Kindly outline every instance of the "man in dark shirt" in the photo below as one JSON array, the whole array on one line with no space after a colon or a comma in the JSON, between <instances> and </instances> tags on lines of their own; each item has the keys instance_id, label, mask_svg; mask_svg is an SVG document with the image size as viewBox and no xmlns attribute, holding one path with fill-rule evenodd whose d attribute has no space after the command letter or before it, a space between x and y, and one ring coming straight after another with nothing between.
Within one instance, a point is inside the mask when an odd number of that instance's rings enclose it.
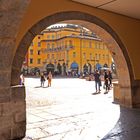
<instances>
[{"instance_id":1,"label":"man in dark shirt","mask_svg":"<svg viewBox=\"0 0 140 140\"><path fill-rule=\"evenodd\" d=\"M94 75L95 83L96 92L100 92L101 90L100 89L101 83L100 74L98 70L96 70Z\"/></svg>"}]
</instances>

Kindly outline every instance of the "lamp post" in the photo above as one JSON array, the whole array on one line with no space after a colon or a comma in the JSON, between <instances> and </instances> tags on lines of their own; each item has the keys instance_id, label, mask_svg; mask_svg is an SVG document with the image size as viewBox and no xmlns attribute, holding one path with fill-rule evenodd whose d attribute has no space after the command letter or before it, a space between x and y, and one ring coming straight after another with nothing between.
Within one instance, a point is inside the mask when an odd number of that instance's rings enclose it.
<instances>
[{"instance_id":1,"label":"lamp post","mask_svg":"<svg viewBox=\"0 0 140 140\"><path fill-rule=\"evenodd\" d=\"M68 73L69 65L69 52L70 48L68 47L66 47L66 73Z\"/></svg>"},{"instance_id":2,"label":"lamp post","mask_svg":"<svg viewBox=\"0 0 140 140\"><path fill-rule=\"evenodd\" d=\"M80 33L81 31L80 36L80 72L82 72L82 58L83 60L82 55L82 45L83 33L83 28L84 27L80 26L80 30L81 28Z\"/></svg>"},{"instance_id":3,"label":"lamp post","mask_svg":"<svg viewBox=\"0 0 140 140\"><path fill-rule=\"evenodd\" d=\"M55 76L57 73L57 65L56 64L57 62L55 58L54 63L54 70Z\"/></svg>"},{"instance_id":4,"label":"lamp post","mask_svg":"<svg viewBox=\"0 0 140 140\"><path fill-rule=\"evenodd\" d=\"M80 38L80 70L82 73L82 38Z\"/></svg>"}]
</instances>

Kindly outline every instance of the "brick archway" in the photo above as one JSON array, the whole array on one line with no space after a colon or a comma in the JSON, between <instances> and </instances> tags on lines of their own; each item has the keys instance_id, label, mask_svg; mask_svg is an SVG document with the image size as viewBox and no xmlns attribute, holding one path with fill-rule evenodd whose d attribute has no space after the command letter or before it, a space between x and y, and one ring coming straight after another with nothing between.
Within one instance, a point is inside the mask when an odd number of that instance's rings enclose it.
<instances>
[{"instance_id":1,"label":"brick archway","mask_svg":"<svg viewBox=\"0 0 140 140\"><path fill-rule=\"evenodd\" d=\"M11 85L18 85L19 81L19 76L21 67L26 53L30 44L35 36L38 34L48 26L60 22L70 23L74 23L79 24L95 32L107 45L108 49L112 52L117 68L118 77L119 81L120 89L121 96L120 103L121 104L128 107L132 107L132 94L131 87L134 80L134 77L132 68L128 54L126 49L119 37L112 28L103 21L97 17L86 13L75 11L71 11L69 12L62 12L58 13L48 16L37 23L31 28L30 28L21 41L16 51L12 66L11 81Z\"/></svg>"}]
</instances>

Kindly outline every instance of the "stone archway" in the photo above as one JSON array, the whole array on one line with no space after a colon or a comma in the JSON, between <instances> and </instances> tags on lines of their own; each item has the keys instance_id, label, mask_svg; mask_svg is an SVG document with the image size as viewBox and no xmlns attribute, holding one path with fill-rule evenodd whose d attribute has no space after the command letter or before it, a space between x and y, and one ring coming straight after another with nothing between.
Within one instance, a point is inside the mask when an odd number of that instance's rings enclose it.
<instances>
[{"instance_id":1,"label":"stone archway","mask_svg":"<svg viewBox=\"0 0 140 140\"><path fill-rule=\"evenodd\" d=\"M72 11L68 12L62 12L51 15L41 20L37 23L31 28L30 28L21 41L16 51L12 66L11 81L11 85L18 85L19 81L18 77L20 73L20 69L26 53L31 42L35 36L48 26L59 22L72 23L78 24L83 26L93 31L106 43L108 48L112 53L113 59L115 60L115 64L117 68L118 78L119 78L120 94L122 95L120 100L120 104L121 104L128 107L132 107L132 93L131 88L134 77L132 68L129 57L127 51L125 47L119 38L119 37L112 28L103 21L97 17L86 13L75 11Z\"/></svg>"},{"instance_id":2,"label":"stone archway","mask_svg":"<svg viewBox=\"0 0 140 140\"><path fill-rule=\"evenodd\" d=\"M25 55L34 37L38 34L44 29L48 26L59 22L72 23L81 25L95 32L107 45L107 46L112 53L114 59L116 63L115 64L117 67L117 71L119 80L120 92L121 95L120 104L127 107L131 107L133 106L132 93L132 84L134 81L134 77L132 68L129 57L127 51L125 47L119 38L119 37L112 28L103 21L97 17L89 14L76 11L71 11L69 12L62 12L51 15L41 20L37 23L31 28L28 31L20 42L15 54L12 65L11 78L11 84L13 92L17 95L17 99L21 101L22 103L20 109L21 109L21 113L23 120L25 120L26 116L26 110L25 112L26 107L25 102L25 89L24 87L20 88L16 86L19 84L19 77L21 69L22 63L24 61ZM20 130L20 134L17 133L15 137L20 137L24 136L25 132L26 125L24 121L24 123L22 122L17 125L20 125L14 129L18 132ZM19 92L23 92L21 93L19 95ZM20 127L21 129L17 129Z\"/></svg>"}]
</instances>

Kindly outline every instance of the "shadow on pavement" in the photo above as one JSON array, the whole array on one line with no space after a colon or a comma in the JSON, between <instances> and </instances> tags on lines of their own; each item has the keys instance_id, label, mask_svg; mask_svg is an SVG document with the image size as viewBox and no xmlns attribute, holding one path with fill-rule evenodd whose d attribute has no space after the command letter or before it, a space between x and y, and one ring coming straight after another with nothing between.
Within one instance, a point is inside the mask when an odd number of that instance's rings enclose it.
<instances>
[{"instance_id":1,"label":"shadow on pavement","mask_svg":"<svg viewBox=\"0 0 140 140\"><path fill-rule=\"evenodd\" d=\"M41 86L35 86L37 87L33 87L36 88L41 88Z\"/></svg>"},{"instance_id":2,"label":"shadow on pavement","mask_svg":"<svg viewBox=\"0 0 140 140\"><path fill-rule=\"evenodd\" d=\"M37 86L33 88L48 88L48 86L43 87L39 86Z\"/></svg>"},{"instance_id":3,"label":"shadow on pavement","mask_svg":"<svg viewBox=\"0 0 140 140\"><path fill-rule=\"evenodd\" d=\"M47 86L43 87L41 88L50 88Z\"/></svg>"},{"instance_id":4,"label":"shadow on pavement","mask_svg":"<svg viewBox=\"0 0 140 140\"><path fill-rule=\"evenodd\" d=\"M140 116L140 109L132 109L128 108L120 107L120 117L118 121L112 130L105 136L100 140L134 140L132 139L136 140L140 140L140 118L139 120Z\"/></svg>"},{"instance_id":5,"label":"shadow on pavement","mask_svg":"<svg viewBox=\"0 0 140 140\"><path fill-rule=\"evenodd\" d=\"M104 94L108 94L108 91L105 91Z\"/></svg>"},{"instance_id":6,"label":"shadow on pavement","mask_svg":"<svg viewBox=\"0 0 140 140\"><path fill-rule=\"evenodd\" d=\"M96 92L92 93L92 95L97 95L101 93L99 92Z\"/></svg>"}]
</instances>

